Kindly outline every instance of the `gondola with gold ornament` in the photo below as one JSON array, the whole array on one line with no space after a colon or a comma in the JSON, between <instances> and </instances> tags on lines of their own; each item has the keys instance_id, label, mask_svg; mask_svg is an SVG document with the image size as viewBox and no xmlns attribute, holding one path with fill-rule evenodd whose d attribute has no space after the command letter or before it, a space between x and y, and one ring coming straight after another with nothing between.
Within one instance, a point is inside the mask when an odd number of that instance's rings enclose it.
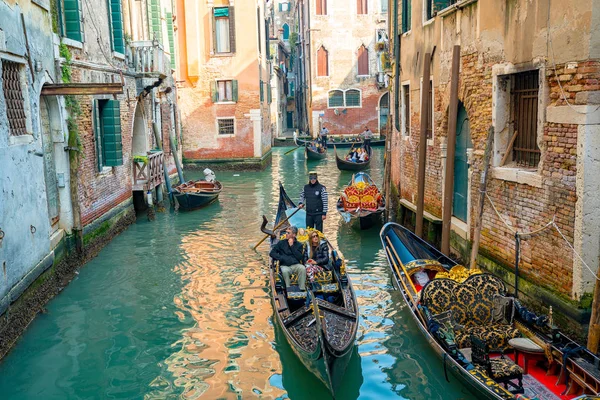
<instances>
[{"instance_id":1,"label":"gondola with gold ornament","mask_svg":"<svg viewBox=\"0 0 600 400\"><path fill-rule=\"evenodd\" d=\"M337 202L337 209L347 223L353 220L358 221L360 229L368 229L381 220L382 215L385 210L385 199L373 181L367 173L360 172L353 175L349 184L344 188L340 197Z\"/></svg>"},{"instance_id":2,"label":"gondola with gold ornament","mask_svg":"<svg viewBox=\"0 0 600 400\"><path fill-rule=\"evenodd\" d=\"M330 390L333 395L342 383L345 371L353 352L358 325L358 307L355 294L342 257L327 240L330 251L330 262L327 270L315 275L314 282L307 282L307 291L299 291L297 284L297 277L292 276L290 288L286 288L277 260L270 259L269 268L269 280L276 323L282 328L287 341L294 352L310 372L317 376ZM297 211L297 207L287 195L280 183L280 199L275 221L277 229L273 231L266 228L267 220L263 215L262 231L271 236L271 247L285 238L284 232L290 224L299 227L298 241L308 240L308 231L313 228L305 229L305 210ZM319 232L320 237L324 238L323 234Z\"/></svg>"}]
</instances>

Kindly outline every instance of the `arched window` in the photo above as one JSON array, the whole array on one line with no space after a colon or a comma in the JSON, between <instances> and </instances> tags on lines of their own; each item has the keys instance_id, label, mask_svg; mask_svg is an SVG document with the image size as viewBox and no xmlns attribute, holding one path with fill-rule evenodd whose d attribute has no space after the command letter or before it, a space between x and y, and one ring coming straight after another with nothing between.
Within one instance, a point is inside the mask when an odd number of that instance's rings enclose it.
<instances>
[{"instance_id":1,"label":"arched window","mask_svg":"<svg viewBox=\"0 0 600 400\"><path fill-rule=\"evenodd\" d=\"M344 105L344 92L340 90L333 90L328 92L328 107L330 108L339 107L343 107Z\"/></svg>"},{"instance_id":2,"label":"arched window","mask_svg":"<svg viewBox=\"0 0 600 400\"><path fill-rule=\"evenodd\" d=\"M288 41L289 40L290 30L289 25L286 23L284 23L282 27L283 31L283 39L284 41Z\"/></svg>"},{"instance_id":3,"label":"arched window","mask_svg":"<svg viewBox=\"0 0 600 400\"><path fill-rule=\"evenodd\" d=\"M317 56L317 76L328 76L329 73L328 68L328 51L322 46L318 49Z\"/></svg>"},{"instance_id":4,"label":"arched window","mask_svg":"<svg viewBox=\"0 0 600 400\"><path fill-rule=\"evenodd\" d=\"M363 44L358 50L358 75L361 76L365 76L369 75L369 61L368 50Z\"/></svg>"},{"instance_id":5,"label":"arched window","mask_svg":"<svg viewBox=\"0 0 600 400\"><path fill-rule=\"evenodd\" d=\"M356 89L350 89L345 92L345 106L348 107L361 107L361 94L360 90Z\"/></svg>"}]
</instances>

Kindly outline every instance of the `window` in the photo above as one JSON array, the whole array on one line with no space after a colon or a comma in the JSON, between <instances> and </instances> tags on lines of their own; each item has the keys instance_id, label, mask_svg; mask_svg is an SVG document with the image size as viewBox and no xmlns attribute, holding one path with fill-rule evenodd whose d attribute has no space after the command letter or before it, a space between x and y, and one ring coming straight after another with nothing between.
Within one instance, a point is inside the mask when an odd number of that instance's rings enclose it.
<instances>
[{"instance_id":1,"label":"window","mask_svg":"<svg viewBox=\"0 0 600 400\"><path fill-rule=\"evenodd\" d=\"M221 135L234 135L235 131L235 119L233 118L220 118L218 119L217 120L218 130L218 134Z\"/></svg>"},{"instance_id":2,"label":"window","mask_svg":"<svg viewBox=\"0 0 600 400\"><path fill-rule=\"evenodd\" d=\"M74 40L81 42L83 41L82 25L81 6L80 0L64 0L63 6L64 8L64 22L61 20L61 33L68 38Z\"/></svg>"},{"instance_id":3,"label":"window","mask_svg":"<svg viewBox=\"0 0 600 400\"><path fill-rule=\"evenodd\" d=\"M10 131L10 136L16 136L27 135L27 117L25 111L25 102L23 94L23 90L21 71L22 67L19 63L2 60L2 85Z\"/></svg>"},{"instance_id":4,"label":"window","mask_svg":"<svg viewBox=\"0 0 600 400\"><path fill-rule=\"evenodd\" d=\"M429 0L431 3L431 7L433 15L435 15L442 10L443 10L456 3L457 3L458 0Z\"/></svg>"},{"instance_id":5,"label":"window","mask_svg":"<svg viewBox=\"0 0 600 400\"><path fill-rule=\"evenodd\" d=\"M327 15L327 0L316 0L316 14L319 15Z\"/></svg>"},{"instance_id":6,"label":"window","mask_svg":"<svg viewBox=\"0 0 600 400\"><path fill-rule=\"evenodd\" d=\"M295 97L295 85L294 81L290 81L289 84L289 90L288 88L289 96L293 97L294 95Z\"/></svg>"},{"instance_id":7,"label":"window","mask_svg":"<svg viewBox=\"0 0 600 400\"><path fill-rule=\"evenodd\" d=\"M411 4L412 0L402 0L402 34L411 30L411 15L412 17L411 8Z\"/></svg>"},{"instance_id":8,"label":"window","mask_svg":"<svg viewBox=\"0 0 600 400\"><path fill-rule=\"evenodd\" d=\"M259 82L259 101L262 103L264 100L264 95L263 82L261 79Z\"/></svg>"},{"instance_id":9,"label":"window","mask_svg":"<svg viewBox=\"0 0 600 400\"><path fill-rule=\"evenodd\" d=\"M367 6L368 0L357 0L357 14L368 14L368 11Z\"/></svg>"},{"instance_id":10,"label":"window","mask_svg":"<svg viewBox=\"0 0 600 400\"><path fill-rule=\"evenodd\" d=\"M284 41L288 41L289 40L290 30L289 25L284 23L282 27L283 31L283 39Z\"/></svg>"},{"instance_id":11,"label":"window","mask_svg":"<svg viewBox=\"0 0 600 400\"><path fill-rule=\"evenodd\" d=\"M433 91L433 82L430 78L427 92L429 97L429 101L427 103L426 117L427 119L427 139L430 140L433 138L433 132L434 128L433 127L434 123L433 119L434 100Z\"/></svg>"},{"instance_id":12,"label":"window","mask_svg":"<svg viewBox=\"0 0 600 400\"><path fill-rule=\"evenodd\" d=\"M93 117L95 122L94 129L97 152L97 162L98 170L101 171L105 165L109 167L123 165L122 148L121 123L120 116L120 102L116 100L95 100L94 103Z\"/></svg>"},{"instance_id":13,"label":"window","mask_svg":"<svg viewBox=\"0 0 600 400\"><path fill-rule=\"evenodd\" d=\"M339 107L343 107L344 105L344 95L343 91L339 90L333 90L329 92L328 101L328 107L330 108Z\"/></svg>"},{"instance_id":14,"label":"window","mask_svg":"<svg viewBox=\"0 0 600 400\"><path fill-rule=\"evenodd\" d=\"M517 165L525 167L537 167L540 160L541 153L537 143L538 102L539 84L539 70L533 70L512 75L511 106L512 121L514 121L513 132L518 132L513 146L512 153L513 159Z\"/></svg>"},{"instance_id":15,"label":"window","mask_svg":"<svg viewBox=\"0 0 600 400\"><path fill-rule=\"evenodd\" d=\"M174 39L174 35L173 18L172 13L168 12L166 14L167 30L169 46L170 59L171 67L172 69L176 69L175 46Z\"/></svg>"},{"instance_id":16,"label":"window","mask_svg":"<svg viewBox=\"0 0 600 400\"><path fill-rule=\"evenodd\" d=\"M361 76L368 76L369 74L369 64L368 49L363 45L359 48L358 53L358 75Z\"/></svg>"},{"instance_id":17,"label":"window","mask_svg":"<svg viewBox=\"0 0 600 400\"><path fill-rule=\"evenodd\" d=\"M289 2L282 2L280 3L279 4L279 11L281 12L285 12L289 11Z\"/></svg>"},{"instance_id":18,"label":"window","mask_svg":"<svg viewBox=\"0 0 600 400\"><path fill-rule=\"evenodd\" d=\"M424 12L423 17L424 22L428 21L433 18L433 7L432 2L435 0L423 0L424 4L423 11Z\"/></svg>"},{"instance_id":19,"label":"window","mask_svg":"<svg viewBox=\"0 0 600 400\"><path fill-rule=\"evenodd\" d=\"M234 7L218 7L213 9L213 39L214 45L213 47L214 53L220 54L227 53L235 53L235 28Z\"/></svg>"},{"instance_id":20,"label":"window","mask_svg":"<svg viewBox=\"0 0 600 400\"><path fill-rule=\"evenodd\" d=\"M109 20L111 25L112 41L111 46L113 51L118 53L125 54L124 32L123 27L123 22L121 6L121 0L109 0L110 14L110 18Z\"/></svg>"},{"instance_id":21,"label":"window","mask_svg":"<svg viewBox=\"0 0 600 400\"><path fill-rule=\"evenodd\" d=\"M402 136L410 136L410 87L407 83L406 85L402 85Z\"/></svg>"},{"instance_id":22,"label":"window","mask_svg":"<svg viewBox=\"0 0 600 400\"><path fill-rule=\"evenodd\" d=\"M148 0L147 4L149 8L149 14L150 20L149 29L151 38L159 41L161 43L162 39L161 19L162 19L160 4L160 0ZM110 1L116 1L112 0Z\"/></svg>"},{"instance_id":23,"label":"window","mask_svg":"<svg viewBox=\"0 0 600 400\"><path fill-rule=\"evenodd\" d=\"M328 66L328 51L322 46L318 49L317 56L317 76L327 76L329 75Z\"/></svg>"},{"instance_id":24,"label":"window","mask_svg":"<svg viewBox=\"0 0 600 400\"><path fill-rule=\"evenodd\" d=\"M212 89L212 99L214 103L225 102L237 102L238 98L238 80L218 80L214 82Z\"/></svg>"},{"instance_id":25,"label":"window","mask_svg":"<svg viewBox=\"0 0 600 400\"><path fill-rule=\"evenodd\" d=\"M360 90L355 89L351 89L345 92L345 106L348 107L361 107L361 94Z\"/></svg>"},{"instance_id":26,"label":"window","mask_svg":"<svg viewBox=\"0 0 600 400\"><path fill-rule=\"evenodd\" d=\"M388 9L388 0L380 0L380 12L383 13L387 13Z\"/></svg>"}]
</instances>

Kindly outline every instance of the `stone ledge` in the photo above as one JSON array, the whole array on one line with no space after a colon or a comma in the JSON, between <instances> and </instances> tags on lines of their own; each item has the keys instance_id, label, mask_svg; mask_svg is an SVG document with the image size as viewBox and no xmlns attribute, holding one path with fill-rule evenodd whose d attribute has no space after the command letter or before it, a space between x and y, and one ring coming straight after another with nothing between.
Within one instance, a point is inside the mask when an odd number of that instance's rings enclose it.
<instances>
[{"instance_id":1,"label":"stone ledge","mask_svg":"<svg viewBox=\"0 0 600 400\"><path fill-rule=\"evenodd\" d=\"M527 185L538 188L542 188L543 181L542 176L536 171L531 171L523 170L518 168L502 167L492 167L492 174L493 178Z\"/></svg>"},{"instance_id":2,"label":"stone ledge","mask_svg":"<svg viewBox=\"0 0 600 400\"><path fill-rule=\"evenodd\" d=\"M187 159L183 158L183 162L185 169L194 170L202 170L206 168L212 169L215 171L222 171L231 170L235 171L240 170L263 170L272 162L272 153L270 149L267 153L260 158L218 159L207 159L201 160Z\"/></svg>"}]
</instances>

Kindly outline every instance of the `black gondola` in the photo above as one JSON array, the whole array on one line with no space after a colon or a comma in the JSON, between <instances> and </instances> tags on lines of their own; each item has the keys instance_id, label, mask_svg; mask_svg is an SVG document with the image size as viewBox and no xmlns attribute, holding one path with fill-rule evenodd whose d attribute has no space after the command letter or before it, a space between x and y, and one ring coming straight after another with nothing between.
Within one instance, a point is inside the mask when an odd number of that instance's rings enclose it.
<instances>
[{"instance_id":1,"label":"black gondola","mask_svg":"<svg viewBox=\"0 0 600 400\"><path fill-rule=\"evenodd\" d=\"M358 147L362 146L362 141L347 142L337 141L333 141L333 138L330 139L327 144L327 148L334 148L335 145L339 148L349 148L353 146ZM380 139L378 140L372 140L370 145L373 147L381 147L385 146L385 139ZM302 139L296 139L296 144L299 146L305 145L309 141Z\"/></svg>"},{"instance_id":2,"label":"black gondola","mask_svg":"<svg viewBox=\"0 0 600 400\"><path fill-rule=\"evenodd\" d=\"M368 229L381 220L382 215L385 210L385 200L376 185L367 173L363 172L359 172L354 174L348 186L343 190L342 195L337 202L337 209L347 223L351 220L357 221L361 230ZM350 200L346 192L362 182L366 188L360 189L360 193L356 193L356 195L362 194L371 197L365 200L370 203L364 207L358 198L354 205ZM350 196L355 195L351 192Z\"/></svg>"},{"instance_id":3,"label":"black gondola","mask_svg":"<svg viewBox=\"0 0 600 400\"><path fill-rule=\"evenodd\" d=\"M420 331L443 362L445 370L449 370L480 399L506 400L513 399L527 399L531 396L537 396L542 385L547 392L570 393L574 382L597 381L600 376L597 371L600 359L585 348L567 337L553 325L551 316L539 316L528 310L516 299L506 293L506 287L500 278L476 269L468 270L446 256L407 229L395 223L386 223L379 234L392 274L394 286L400 291ZM505 349L516 348L524 342L511 342L515 340L527 342L528 350L538 347L538 353L548 364L547 369L536 367L541 381L537 380L531 372L526 380L523 368L502 353ZM558 372L558 381L553 387L544 376ZM450 310L439 313L443 303ZM477 318L483 318L488 325L481 325ZM491 320L487 319L487 312L494 312ZM498 309L498 298L504 306ZM465 347L464 340L469 340L469 346ZM571 375L571 371L577 371L577 376ZM589 398L585 395L576 399ZM559 398L550 393L550 397ZM494 299L490 304L489 297Z\"/></svg>"},{"instance_id":4,"label":"black gondola","mask_svg":"<svg viewBox=\"0 0 600 400\"><path fill-rule=\"evenodd\" d=\"M361 162L355 162L347 161L341 158L337 154L337 149L334 145L334 150L336 161L337 166L339 170L352 171L361 171L369 167L372 159L372 151L370 148L368 156L368 160Z\"/></svg>"},{"instance_id":5,"label":"black gondola","mask_svg":"<svg viewBox=\"0 0 600 400\"><path fill-rule=\"evenodd\" d=\"M202 180L197 180L195 181L189 181L174 187L173 188L173 194L178 204L180 209L188 211L198 209L208 205L217 200L219 195L222 190L222 184L218 181L210 182Z\"/></svg>"},{"instance_id":6,"label":"black gondola","mask_svg":"<svg viewBox=\"0 0 600 400\"><path fill-rule=\"evenodd\" d=\"M300 146L304 145L305 146L305 150L306 158L309 160L321 160L326 159L327 155L327 147L325 147L323 152L320 152L316 150L316 145L314 150L312 145L316 143L312 141L301 144L298 141L298 139L295 139L297 145Z\"/></svg>"},{"instance_id":7,"label":"black gondola","mask_svg":"<svg viewBox=\"0 0 600 400\"><path fill-rule=\"evenodd\" d=\"M354 291L350 279L346 274L344 260L329 243L331 251L329 271L319 274L312 283L307 283L307 292L300 292L292 276L292 285L286 289L277 261L270 259L269 275L272 303L277 324L282 328L286 339L294 352L310 372L317 376L333 394L341 385L346 368L353 352L358 325L358 307ZM295 210L296 206L286 193L281 184L278 210L275 221L275 227ZM289 225L289 221L284 222L276 231L270 231L265 228L267 222L264 216L261 230L271 236L271 247L277 243L280 236ZM305 214L301 209L293 218L293 223L300 228L304 226Z\"/></svg>"}]
</instances>

